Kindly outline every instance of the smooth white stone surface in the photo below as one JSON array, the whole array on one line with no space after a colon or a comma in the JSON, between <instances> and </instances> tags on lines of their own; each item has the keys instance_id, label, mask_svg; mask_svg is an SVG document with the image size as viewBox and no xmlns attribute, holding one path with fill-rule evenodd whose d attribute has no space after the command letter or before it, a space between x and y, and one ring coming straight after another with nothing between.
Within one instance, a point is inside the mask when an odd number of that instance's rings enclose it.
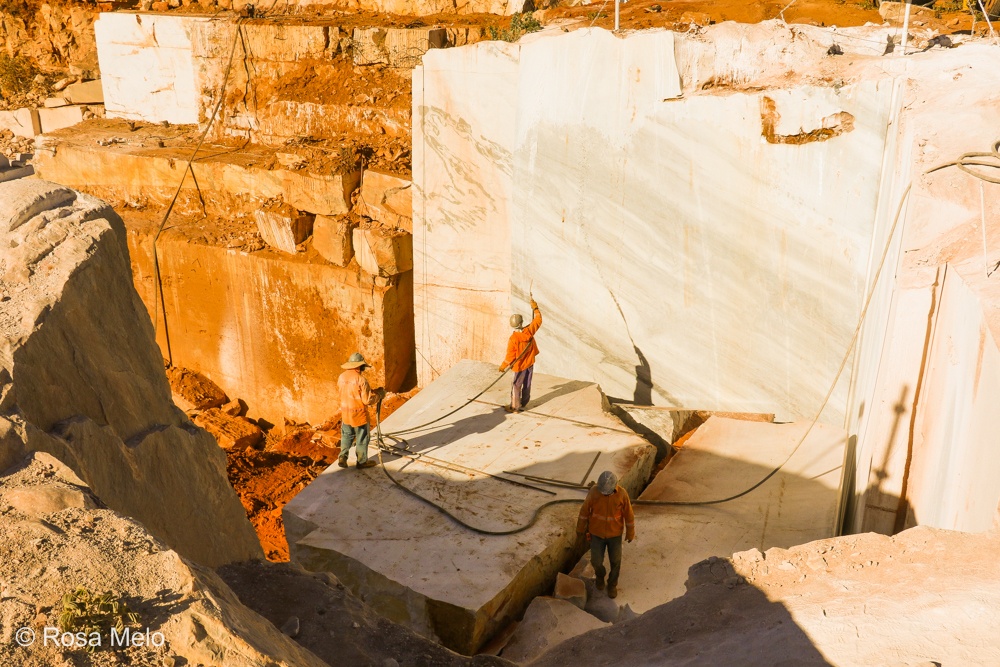
<instances>
[{"instance_id":1,"label":"smooth white stone surface","mask_svg":"<svg viewBox=\"0 0 1000 667\"><path fill-rule=\"evenodd\" d=\"M511 156L515 127L518 46L504 42L489 42L466 48L429 51L413 75L414 253L414 296L419 384L425 385L463 358L503 361L509 332L511 242L510 238Z\"/></svg>"},{"instance_id":2,"label":"smooth white stone surface","mask_svg":"<svg viewBox=\"0 0 1000 667\"><path fill-rule=\"evenodd\" d=\"M997 475L1000 470L1000 449L997 444L1000 422L997 400L1000 395L1000 351L984 317L982 300L962 279L958 272L950 268L945 272L925 369L921 401L926 407L917 414L917 449L913 457L907 492L910 516L907 527L919 524L965 531L982 532L994 527L1000 495Z\"/></svg>"},{"instance_id":3,"label":"smooth white stone surface","mask_svg":"<svg viewBox=\"0 0 1000 667\"><path fill-rule=\"evenodd\" d=\"M386 467L403 486L436 503L461 520L483 530L502 531L527 526L540 506L560 498L574 501L541 509L537 522L522 532L499 536L474 533L398 488L378 468L364 471L345 469L332 465L284 507L283 514L292 558L309 569L332 571L339 580L389 618L432 636L437 632L446 645L472 651L493 632L520 615L532 598L549 589L572 551L577 513L587 491L545 485L512 474L505 477L537 487L529 488L504 482L483 473L501 476L507 471L583 484L595 481L602 470L613 470L627 491L636 495L652 470L654 449L603 409L603 396L596 385L536 374L527 412L508 414L500 407L509 401L511 375L490 386L500 373L489 363L462 361L406 403L382 424L382 433L397 433L412 450L448 463L453 469L385 454Z\"/></svg>"},{"instance_id":4,"label":"smooth white stone surface","mask_svg":"<svg viewBox=\"0 0 1000 667\"><path fill-rule=\"evenodd\" d=\"M197 84L192 50L191 31L194 23L210 21L208 17L116 12L102 13L94 25L107 116L157 122L165 120L177 124L197 124L200 94Z\"/></svg>"},{"instance_id":5,"label":"smooth white stone surface","mask_svg":"<svg viewBox=\"0 0 1000 667\"><path fill-rule=\"evenodd\" d=\"M461 355L490 361L501 356L506 335L503 284L509 266L512 310L526 312L529 287L547 317L539 336L538 371L598 382L609 395L648 403L724 411L775 412L778 420L811 417L817 411L849 344L863 298L892 91L890 80L873 80L838 88L805 86L764 93L701 94L681 99L672 33L651 31L618 38L597 29L565 34L540 33L520 41L503 77L483 78L491 44L428 53L422 73L424 120L446 118L466 142L440 142L440 122L425 126L415 118L415 142L434 147L435 154L415 149L415 227L416 265L417 340L423 381ZM853 116L853 129L828 139L799 145L769 143L762 137L764 95L775 101L778 134L807 133L828 126L830 117L843 111ZM823 417L831 423L843 423L850 365ZM489 160L477 146L488 132L512 154L509 162ZM504 262L503 229L510 228L510 264ZM482 211L480 190L498 202Z\"/></svg>"},{"instance_id":6,"label":"smooth white stone surface","mask_svg":"<svg viewBox=\"0 0 1000 667\"><path fill-rule=\"evenodd\" d=\"M817 423L810 431L808 422L776 424L711 417L685 444L640 496L640 500L673 501L703 501L727 498L750 488L788 459L779 472L749 494L725 503L700 506L659 506L635 505L637 540L624 546L618 603L641 613L684 594L689 566L711 556L724 556L751 548L787 547L835 535L841 506L841 483L847 436L841 429Z\"/></svg>"}]
</instances>

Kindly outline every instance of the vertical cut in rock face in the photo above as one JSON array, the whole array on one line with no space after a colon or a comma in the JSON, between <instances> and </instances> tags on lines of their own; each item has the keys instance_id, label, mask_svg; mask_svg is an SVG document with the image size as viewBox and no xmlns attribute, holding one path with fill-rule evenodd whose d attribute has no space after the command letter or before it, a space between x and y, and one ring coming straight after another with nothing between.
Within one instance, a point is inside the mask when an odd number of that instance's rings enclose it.
<instances>
[{"instance_id":1,"label":"vertical cut in rock face","mask_svg":"<svg viewBox=\"0 0 1000 667\"><path fill-rule=\"evenodd\" d=\"M470 402L498 376L493 365L465 360L442 375L393 414L382 427L386 442L427 456L422 461L382 454L387 471L405 488L436 504L467 525L462 525L394 484L382 470L331 467L285 507L284 518L292 559L314 571L329 571L382 614L464 653L473 653L498 629L521 615L532 598L551 588L557 573L570 558L575 536L576 515L586 492L525 479L524 475L585 485L605 470L613 470L633 495L649 474L656 451L603 409L604 398L598 385L536 374L528 411L513 416L501 409L509 400L509 375ZM551 501L564 501L538 511Z\"/></svg>"},{"instance_id":2,"label":"vertical cut in rock face","mask_svg":"<svg viewBox=\"0 0 1000 667\"><path fill-rule=\"evenodd\" d=\"M416 335L421 382L460 357L488 359L490 331L501 331L509 310L527 312L528 290L548 311L546 330L552 352L539 359L539 371L598 382L608 395L645 404L747 412L775 412L782 421L811 416L836 372L860 312L880 201L879 178L894 104L893 81L883 71L837 87L798 82L774 87L772 75L795 70L769 51L802 49L801 62L821 56L830 45L792 39L783 27L718 29L690 41L667 31L641 31L619 38L604 31L546 32L512 46L485 41L468 48L429 51L414 74L413 156ZM844 421L850 376L846 374L828 404L826 420ZM704 92L687 88L694 73L735 79Z\"/></svg>"},{"instance_id":3,"label":"vertical cut in rock face","mask_svg":"<svg viewBox=\"0 0 1000 667\"><path fill-rule=\"evenodd\" d=\"M643 492L638 501L707 501L728 498L751 488L780 465L781 469L755 490L725 503L697 506L659 506L638 504L635 509L638 540L626 546L617 602L641 613L684 594L689 565L712 556L723 556L743 549L783 547L835 536L843 509L842 483L847 435L840 427L804 422L778 424L712 416L697 430Z\"/></svg>"},{"instance_id":4,"label":"vertical cut in rock face","mask_svg":"<svg viewBox=\"0 0 1000 667\"><path fill-rule=\"evenodd\" d=\"M0 469L8 468L30 451L46 451L64 462L113 509L134 518L184 556L210 566L261 556L259 544L236 496L226 478L224 454L209 434L193 425L173 403L151 323L132 283L124 226L119 217L102 201L49 182L23 180L0 184L0 294Z\"/></svg>"}]
</instances>

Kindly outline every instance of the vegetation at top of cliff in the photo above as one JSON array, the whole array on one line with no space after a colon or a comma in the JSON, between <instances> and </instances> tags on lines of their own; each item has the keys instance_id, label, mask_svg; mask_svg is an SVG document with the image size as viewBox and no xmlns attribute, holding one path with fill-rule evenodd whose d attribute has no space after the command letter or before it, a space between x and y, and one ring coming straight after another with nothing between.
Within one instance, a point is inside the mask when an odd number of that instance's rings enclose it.
<instances>
[{"instance_id":1,"label":"vegetation at top of cliff","mask_svg":"<svg viewBox=\"0 0 1000 667\"><path fill-rule=\"evenodd\" d=\"M542 26L536 18L530 13L516 13L512 15L509 27L504 28L496 24L487 27L487 32L490 40L500 40L510 42L516 42L524 35L541 30Z\"/></svg>"},{"instance_id":2,"label":"vegetation at top of cliff","mask_svg":"<svg viewBox=\"0 0 1000 667\"><path fill-rule=\"evenodd\" d=\"M5 53L0 53L0 96L7 97L26 93L31 90L35 78L39 72L36 66L30 59L19 55L11 56Z\"/></svg>"}]
</instances>

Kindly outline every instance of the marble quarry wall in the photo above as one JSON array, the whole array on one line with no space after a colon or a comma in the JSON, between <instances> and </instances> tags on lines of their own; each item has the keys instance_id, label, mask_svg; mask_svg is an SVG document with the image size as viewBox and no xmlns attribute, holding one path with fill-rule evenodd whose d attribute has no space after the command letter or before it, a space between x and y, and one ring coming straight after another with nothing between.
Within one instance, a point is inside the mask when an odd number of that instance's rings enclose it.
<instances>
[{"instance_id":1,"label":"marble quarry wall","mask_svg":"<svg viewBox=\"0 0 1000 667\"><path fill-rule=\"evenodd\" d=\"M409 71L426 51L480 38L482 28L463 25L457 17L448 27L391 28L339 26L335 19L235 20L208 16L117 12L102 14L95 25L98 51L105 77L108 116L153 122L198 123L204 127L215 110L221 85L226 80L225 102L212 125L209 139L231 137L278 145L300 138L329 139L345 133L379 134L394 138L410 137ZM363 85L349 85L356 79L372 75ZM380 66L374 71L361 72L356 66Z\"/></svg>"},{"instance_id":2,"label":"marble quarry wall","mask_svg":"<svg viewBox=\"0 0 1000 667\"><path fill-rule=\"evenodd\" d=\"M326 264L270 255L245 253L211 245L195 244L179 236L167 234L158 241L162 275L168 285L164 297L172 354L190 367L202 369L221 386L238 388L254 414L278 425L286 418L320 425L336 413L340 395L336 384L341 364L357 350L373 363L373 381L394 390L406 384L412 362L410 275L405 273L394 286L376 287L361 273ZM131 229L128 237L136 288L151 314L158 308L151 234ZM156 331L161 350L167 350L163 326Z\"/></svg>"},{"instance_id":3,"label":"marble quarry wall","mask_svg":"<svg viewBox=\"0 0 1000 667\"><path fill-rule=\"evenodd\" d=\"M489 43L426 55L414 81L415 169L415 298L422 381L462 356L490 360L502 355L508 310L526 312L529 288L547 311L539 370L598 382L609 395L642 403L737 411L775 412L779 420L809 417L817 410L848 346L863 300L893 88L891 79L865 81L839 87L803 85L753 92L726 90L683 96L673 32L647 31L619 39L601 30L535 34L513 47ZM846 374L823 418L843 423L849 383Z\"/></svg>"},{"instance_id":4,"label":"marble quarry wall","mask_svg":"<svg viewBox=\"0 0 1000 667\"><path fill-rule=\"evenodd\" d=\"M382 271L383 256L362 268L354 258L349 225L335 226L349 209L351 194L358 188L359 170L337 173L315 168L287 169L274 161L273 151L251 146L243 151L207 146L210 155L193 166L202 196L188 177L171 219L157 242L163 287L161 304L153 267L152 244L164 210L187 166L172 146L159 147L142 133L182 132L179 128L154 127L130 134L131 144L111 143L125 128L115 126L68 130L50 136L36 154L36 168L43 178L79 188L114 203L126 225L135 286L156 325L156 337L164 358L171 358L175 364L196 369L250 405L252 415L280 425L286 419L321 424L336 413L336 383L341 364L353 351L361 351L372 364L373 382L394 391L413 383L412 282L410 267L395 266ZM257 246L244 239L258 228L253 217L271 197L319 218L313 230L328 228L328 246L341 242L341 257L327 260L313 239L284 251L261 241ZM203 196L207 217L199 212Z\"/></svg>"},{"instance_id":5,"label":"marble quarry wall","mask_svg":"<svg viewBox=\"0 0 1000 667\"><path fill-rule=\"evenodd\" d=\"M891 533L919 523L967 531L994 524L998 495L992 461L979 442L991 420L979 401L996 396L985 373L993 353L994 319L1000 296L984 276L982 253L1000 260L1000 235L989 230L998 208L986 185L983 214L975 180L955 169L925 176L924 172L967 151L987 151L995 138L996 48L982 43L888 59L870 45L884 34L768 24L749 26L725 23L696 36L647 31L616 38L601 30L543 31L512 44L485 43L427 54L414 73L414 289L418 375L424 384L462 357L497 361L503 353L510 311L526 313L529 290L544 308L538 371L597 382L608 395L625 401L682 408L774 413L778 421L813 418L849 349L867 293L873 294L863 327L820 420L848 431L851 496L842 530ZM944 338L931 336L947 298L966 315L947 340L967 341L977 363L941 352ZM954 283L960 279L973 295L963 307ZM838 60L825 54L835 42L850 55ZM982 324L972 314L972 298L980 304ZM969 461L981 460L984 472L973 473Z\"/></svg>"},{"instance_id":6,"label":"marble quarry wall","mask_svg":"<svg viewBox=\"0 0 1000 667\"><path fill-rule=\"evenodd\" d=\"M904 111L893 118L882 179L883 201L877 216L873 260L885 249L889 226L899 218L862 332L846 429L854 436L853 502L849 504L844 526L847 531L892 533L917 524L957 530L986 530L996 522L1000 488L995 481L1000 474L989 438L995 442L994 416L984 404L997 399L993 384L1000 294L988 270L1000 255L1000 243L994 223L1000 213L1000 202L991 190L996 188L952 166L927 173L967 152L987 150L996 139L996 109L1000 101L1000 76L995 72L996 46L966 43L962 48L907 59L898 81L896 94Z\"/></svg>"},{"instance_id":7,"label":"marble quarry wall","mask_svg":"<svg viewBox=\"0 0 1000 667\"><path fill-rule=\"evenodd\" d=\"M1000 498L1000 452L996 446L1000 425L1000 414L996 409L996 399L1000 394L1000 350L985 320L981 301L955 270L944 272L939 304L930 341L917 417L918 439L913 449L908 478L906 528L919 524L969 531L985 531L993 527Z\"/></svg>"}]
</instances>

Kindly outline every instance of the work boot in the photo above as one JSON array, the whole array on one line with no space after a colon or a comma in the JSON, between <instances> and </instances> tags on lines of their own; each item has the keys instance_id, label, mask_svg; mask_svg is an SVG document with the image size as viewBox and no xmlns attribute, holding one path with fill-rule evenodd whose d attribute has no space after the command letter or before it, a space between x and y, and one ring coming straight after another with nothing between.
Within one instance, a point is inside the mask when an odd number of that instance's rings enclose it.
<instances>
[{"instance_id":1,"label":"work boot","mask_svg":"<svg viewBox=\"0 0 1000 667\"><path fill-rule=\"evenodd\" d=\"M358 463L356 467L359 469L364 469L374 467L377 465L376 461L370 459L362 463Z\"/></svg>"},{"instance_id":2,"label":"work boot","mask_svg":"<svg viewBox=\"0 0 1000 667\"><path fill-rule=\"evenodd\" d=\"M503 410L508 413L514 413L518 412L518 410L509 405L503 405Z\"/></svg>"},{"instance_id":3,"label":"work boot","mask_svg":"<svg viewBox=\"0 0 1000 667\"><path fill-rule=\"evenodd\" d=\"M616 598L618 593L616 584L609 584L607 593L609 598Z\"/></svg>"},{"instance_id":4,"label":"work boot","mask_svg":"<svg viewBox=\"0 0 1000 667\"><path fill-rule=\"evenodd\" d=\"M342 458L338 458L338 463L339 467L343 468L347 468L348 467L348 463L347 459Z\"/></svg>"},{"instance_id":5,"label":"work boot","mask_svg":"<svg viewBox=\"0 0 1000 667\"><path fill-rule=\"evenodd\" d=\"M603 576L597 578L595 583L597 591L598 590L604 590L605 586L605 580Z\"/></svg>"}]
</instances>

